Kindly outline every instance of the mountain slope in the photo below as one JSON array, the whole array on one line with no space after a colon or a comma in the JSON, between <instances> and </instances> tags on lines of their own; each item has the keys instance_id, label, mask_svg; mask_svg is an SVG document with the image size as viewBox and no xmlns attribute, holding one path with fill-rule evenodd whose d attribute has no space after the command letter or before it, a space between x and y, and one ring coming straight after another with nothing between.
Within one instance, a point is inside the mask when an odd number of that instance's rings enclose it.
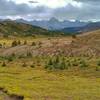
<instances>
[{"instance_id":1,"label":"mountain slope","mask_svg":"<svg viewBox=\"0 0 100 100\"><path fill-rule=\"evenodd\" d=\"M35 20L31 21L28 21L21 19L16 20L16 22L21 22L26 23L32 25L38 26L49 30L58 30L68 27L66 28L71 27L80 27L84 26L88 24L88 22L83 22L77 21L77 20L73 22L73 21L66 20L64 21L59 21L59 20L55 18L51 18L50 20L43 20L39 21Z\"/></svg>"},{"instance_id":2,"label":"mountain slope","mask_svg":"<svg viewBox=\"0 0 100 100\"><path fill-rule=\"evenodd\" d=\"M48 34L48 31L45 29L39 27L26 24L22 23L18 23L13 21L3 21L1 22L0 23L0 34L9 35L27 35L38 34L42 34L40 35L44 34Z\"/></svg>"},{"instance_id":3,"label":"mountain slope","mask_svg":"<svg viewBox=\"0 0 100 100\"><path fill-rule=\"evenodd\" d=\"M74 32L72 33L82 33L96 30L100 29L100 22L96 22L94 23L90 23L82 27L75 27L65 28L60 31L67 33L69 32L70 33Z\"/></svg>"}]
</instances>

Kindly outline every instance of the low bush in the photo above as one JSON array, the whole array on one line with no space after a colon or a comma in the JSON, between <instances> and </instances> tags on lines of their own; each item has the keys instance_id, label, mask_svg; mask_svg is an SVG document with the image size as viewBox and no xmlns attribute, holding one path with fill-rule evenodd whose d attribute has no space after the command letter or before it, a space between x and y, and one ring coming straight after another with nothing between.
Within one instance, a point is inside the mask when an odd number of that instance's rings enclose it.
<instances>
[{"instance_id":1,"label":"low bush","mask_svg":"<svg viewBox=\"0 0 100 100\"><path fill-rule=\"evenodd\" d=\"M18 45L17 41L13 41L12 43L12 47L14 47Z\"/></svg>"},{"instance_id":2,"label":"low bush","mask_svg":"<svg viewBox=\"0 0 100 100\"><path fill-rule=\"evenodd\" d=\"M21 66L26 67L27 67L27 64L26 63L22 63L24 64Z\"/></svg>"},{"instance_id":3,"label":"low bush","mask_svg":"<svg viewBox=\"0 0 100 100\"><path fill-rule=\"evenodd\" d=\"M3 61L2 66L5 67L6 65L5 61L4 63Z\"/></svg>"},{"instance_id":4,"label":"low bush","mask_svg":"<svg viewBox=\"0 0 100 100\"><path fill-rule=\"evenodd\" d=\"M85 60L81 60L80 62L80 66L79 64L80 68L82 68L88 67L88 65L86 61Z\"/></svg>"},{"instance_id":5,"label":"low bush","mask_svg":"<svg viewBox=\"0 0 100 100\"><path fill-rule=\"evenodd\" d=\"M46 69L52 70L55 69L63 70L68 68L68 66L66 66L66 63L64 59L60 59L59 56L54 57L56 58L50 58L48 62L46 63L45 68Z\"/></svg>"},{"instance_id":6,"label":"low bush","mask_svg":"<svg viewBox=\"0 0 100 100\"><path fill-rule=\"evenodd\" d=\"M34 42L32 42L31 46L36 46L36 43Z\"/></svg>"}]
</instances>

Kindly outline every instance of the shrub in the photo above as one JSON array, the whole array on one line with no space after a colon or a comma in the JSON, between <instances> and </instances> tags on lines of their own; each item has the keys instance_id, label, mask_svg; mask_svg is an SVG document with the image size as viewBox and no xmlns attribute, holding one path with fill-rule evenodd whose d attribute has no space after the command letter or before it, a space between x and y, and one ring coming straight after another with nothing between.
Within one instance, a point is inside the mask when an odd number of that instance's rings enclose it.
<instances>
[{"instance_id":1,"label":"shrub","mask_svg":"<svg viewBox=\"0 0 100 100\"><path fill-rule=\"evenodd\" d=\"M67 69L66 63L64 59L60 59L59 56L55 56L57 57L54 59L50 58L48 62L45 67L45 69L50 69L48 70L57 69L62 70Z\"/></svg>"},{"instance_id":2,"label":"shrub","mask_svg":"<svg viewBox=\"0 0 100 100\"><path fill-rule=\"evenodd\" d=\"M21 45L21 41L19 39L18 44L19 45Z\"/></svg>"},{"instance_id":3,"label":"shrub","mask_svg":"<svg viewBox=\"0 0 100 100\"><path fill-rule=\"evenodd\" d=\"M22 63L24 64L21 66L26 67L27 67L27 64L26 63Z\"/></svg>"},{"instance_id":4,"label":"shrub","mask_svg":"<svg viewBox=\"0 0 100 100\"><path fill-rule=\"evenodd\" d=\"M40 46L42 43L43 42L39 42L38 45Z\"/></svg>"},{"instance_id":5,"label":"shrub","mask_svg":"<svg viewBox=\"0 0 100 100\"><path fill-rule=\"evenodd\" d=\"M0 48L2 48L2 44L0 44Z\"/></svg>"},{"instance_id":6,"label":"shrub","mask_svg":"<svg viewBox=\"0 0 100 100\"><path fill-rule=\"evenodd\" d=\"M34 42L32 42L31 46L36 46L36 43Z\"/></svg>"},{"instance_id":7,"label":"shrub","mask_svg":"<svg viewBox=\"0 0 100 100\"><path fill-rule=\"evenodd\" d=\"M27 45L27 41L25 39L24 44L25 45Z\"/></svg>"},{"instance_id":8,"label":"shrub","mask_svg":"<svg viewBox=\"0 0 100 100\"><path fill-rule=\"evenodd\" d=\"M48 63L48 65L53 65L52 59L50 59Z\"/></svg>"},{"instance_id":9,"label":"shrub","mask_svg":"<svg viewBox=\"0 0 100 100\"><path fill-rule=\"evenodd\" d=\"M63 70L66 69L66 65L65 61L62 61L59 65L59 69Z\"/></svg>"},{"instance_id":10,"label":"shrub","mask_svg":"<svg viewBox=\"0 0 100 100\"><path fill-rule=\"evenodd\" d=\"M18 56L19 59L24 58L25 58L25 55L23 54Z\"/></svg>"},{"instance_id":11,"label":"shrub","mask_svg":"<svg viewBox=\"0 0 100 100\"><path fill-rule=\"evenodd\" d=\"M4 34L3 36L4 38L8 38L8 34Z\"/></svg>"},{"instance_id":12,"label":"shrub","mask_svg":"<svg viewBox=\"0 0 100 100\"><path fill-rule=\"evenodd\" d=\"M42 42L39 42L38 44L38 48L41 48L42 46Z\"/></svg>"},{"instance_id":13,"label":"shrub","mask_svg":"<svg viewBox=\"0 0 100 100\"><path fill-rule=\"evenodd\" d=\"M77 38L76 34L72 34L72 38L74 39Z\"/></svg>"},{"instance_id":14,"label":"shrub","mask_svg":"<svg viewBox=\"0 0 100 100\"><path fill-rule=\"evenodd\" d=\"M16 56L15 53L11 53L13 54L10 56L15 57Z\"/></svg>"},{"instance_id":15,"label":"shrub","mask_svg":"<svg viewBox=\"0 0 100 100\"><path fill-rule=\"evenodd\" d=\"M2 66L5 67L6 65L5 61L4 63L3 61Z\"/></svg>"},{"instance_id":16,"label":"shrub","mask_svg":"<svg viewBox=\"0 0 100 100\"><path fill-rule=\"evenodd\" d=\"M27 57L32 57L32 53L31 52L27 52Z\"/></svg>"},{"instance_id":17,"label":"shrub","mask_svg":"<svg viewBox=\"0 0 100 100\"><path fill-rule=\"evenodd\" d=\"M100 66L100 60L98 60L97 63L98 66Z\"/></svg>"},{"instance_id":18,"label":"shrub","mask_svg":"<svg viewBox=\"0 0 100 100\"><path fill-rule=\"evenodd\" d=\"M10 57L9 55L7 58L8 62L14 61L13 60L15 57L15 53L12 53Z\"/></svg>"},{"instance_id":19,"label":"shrub","mask_svg":"<svg viewBox=\"0 0 100 100\"><path fill-rule=\"evenodd\" d=\"M53 67L53 63L52 59L49 59L48 63L45 65L45 69L50 69L50 71Z\"/></svg>"},{"instance_id":20,"label":"shrub","mask_svg":"<svg viewBox=\"0 0 100 100\"><path fill-rule=\"evenodd\" d=\"M73 67L74 66L78 66L78 63L76 59L75 58L72 62Z\"/></svg>"},{"instance_id":21,"label":"shrub","mask_svg":"<svg viewBox=\"0 0 100 100\"><path fill-rule=\"evenodd\" d=\"M8 57L8 62L9 62L13 61L13 57Z\"/></svg>"},{"instance_id":22,"label":"shrub","mask_svg":"<svg viewBox=\"0 0 100 100\"><path fill-rule=\"evenodd\" d=\"M81 60L80 63L80 67L83 68L88 67L88 65L85 60Z\"/></svg>"},{"instance_id":23,"label":"shrub","mask_svg":"<svg viewBox=\"0 0 100 100\"><path fill-rule=\"evenodd\" d=\"M29 66L32 68L36 67L35 66L34 63L31 65Z\"/></svg>"},{"instance_id":24,"label":"shrub","mask_svg":"<svg viewBox=\"0 0 100 100\"><path fill-rule=\"evenodd\" d=\"M59 63L60 59L59 60L59 56L56 56L55 61L53 62L58 63Z\"/></svg>"},{"instance_id":25,"label":"shrub","mask_svg":"<svg viewBox=\"0 0 100 100\"><path fill-rule=\"evenodd\" d=\"M67 70L70 66L71 68L71 64L70 61L67 61L66 64L66 68Z\"/></svg>"},{"instance_id":26,"label":"shrub","mask_svg":"<svg viewBox=\"0 0 100 100\"><path fill-rule=\"evenodd\" d=\"M100 70L100 69L97 65L95 70L98 71Z\"/></svg>"},{"instance_id":27,"label":"shrub","mask_svg":"<svg viewBox=\"0 0 100 100\"><path fill-rule=\"evenodd\" d=\"M12 43L12 47L14 47L18 45L17 41L13 41Z\"/></svg>"}]
</instances>

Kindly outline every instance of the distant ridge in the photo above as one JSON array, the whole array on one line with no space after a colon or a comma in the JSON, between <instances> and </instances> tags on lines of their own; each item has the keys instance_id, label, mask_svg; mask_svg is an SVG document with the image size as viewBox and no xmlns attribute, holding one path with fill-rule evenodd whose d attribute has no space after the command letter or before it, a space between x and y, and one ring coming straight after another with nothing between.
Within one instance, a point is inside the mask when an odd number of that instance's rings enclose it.
<instances>
[{"instance_id":1,"label":"distant ridge","mask_svg":"<svg viewBox=\"0 0 100 100\"><path fill-rule=\"evenodd\" d=\"M90 23L82 27L75 27L65 28L59 31L61 31L65 33L81 33L93 31L100 29L100 22L93 22L91 23Z\"/></svg>"},{"instance_id":2,"label":"distant ridge","mask_svg":"<svg viewBox=\"0 0 100 100\"><path fill-rule=\"evenodd\" d=\"M46 20L39 20L41 21L38 20L28 21L21 19L14 20L17 22L21 22L26 23L32 25L38 26L44 28L48 30L60 30L64 28L75 27L82 27L88 24L88 22L82 22L77 20L75 21L63 20L65 21L60 21L54 17L50 18L52 19Z\"/></svg>"},{"instance_id":3,"label":"distant ridge","mask_svg":"<svg viewBox=\"0 0 100 100\"><path fill-rule=\"evenodd\" d=\"M27 23L22 22L18 22L7 19L8 20L0 21L0 35L6 35L4 36L12 35L19 36L17 35L24 36L39 35L47 35L52 36L65 35L61 33L63 32L53 31L52 31L39 27L40 26L31 25Z\"/></svg>"},{"instance_id":4,"label":"distant ridge","mask_svg":"<svg viewBox=\"0 0 100 100\"><path fill-rule=\"evenodd\" d=\"M0 24L0 34L7 35L28 35L41 34L46 34L49 32L47 30L36 26L28 25L30 24L19 23L14 21L8 20L4 21L1 21Z\"/></svg>"}]
</instances>

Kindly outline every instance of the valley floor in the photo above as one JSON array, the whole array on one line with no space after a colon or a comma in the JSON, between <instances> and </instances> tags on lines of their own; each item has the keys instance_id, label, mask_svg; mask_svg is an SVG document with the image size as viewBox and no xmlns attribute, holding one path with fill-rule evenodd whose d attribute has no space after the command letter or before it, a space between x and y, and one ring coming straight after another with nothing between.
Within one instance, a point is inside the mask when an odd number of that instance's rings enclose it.
<instances>
[{"instance_id":1,"label":"valley floor","mask_svg":"<svg viewBox=\"0 0 100 100\"><path fill-rule=\"evenodd\" d=\"M15 40L20 40L22 44L17 44L19 45L13 47L12 44L13 40L8 38L9 39L1 39L0 42L5 47L1 47L0 50L0 100L23 100L23 96L25 100L100 100L100 59L99 55L100 55L99 49L100 41L96 41L96 47L98 48L93 48L95 44L91 43L92 45L88 44L91 42L87 42L79 39L74 39L71 37L61 37L59 38L41 38L37 39L31 38L24 39L26 38L16 38ZM48 67L50 69L46 69L45 66L46 65L49 60ZM65 69L61 69L66 66L61 66L66 63L67 68ZM59 59L55 58L56 53L57 54L59 55ZM58 68L58 64L60 64L61 71L59 68ZM37 51L37 55L35 57L34 55ZM68 54L72 57L67 57L68 55ZM57 65L55 67L55 60ZM27 43L25 43L25 40L27 40ZM40 51L42 53L39 55ZM72 41L75 40L75 42ZM33 44L31 43L34 42ZM18 98L19 95L19 99Z\"/></svg>"}]
</instances>

